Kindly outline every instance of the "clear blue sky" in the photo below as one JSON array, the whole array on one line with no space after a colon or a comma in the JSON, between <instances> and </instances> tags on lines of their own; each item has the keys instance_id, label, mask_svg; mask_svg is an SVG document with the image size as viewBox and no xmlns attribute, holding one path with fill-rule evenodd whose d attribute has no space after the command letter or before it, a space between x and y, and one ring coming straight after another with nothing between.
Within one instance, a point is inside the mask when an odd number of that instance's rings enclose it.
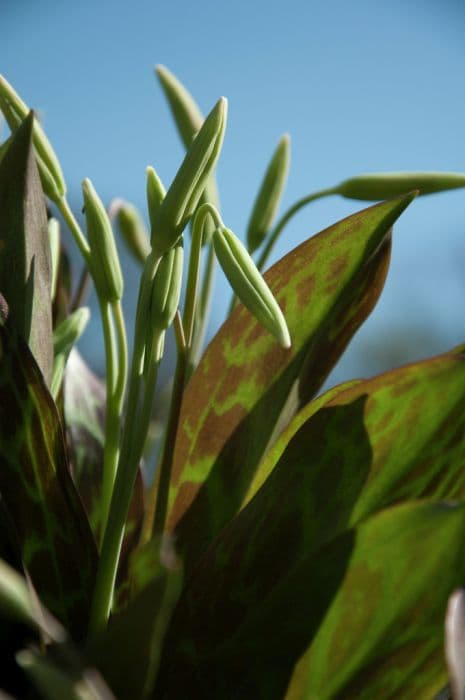
<instances>
[{"instance_id":1,"label":"clear blue sky","mask_svg":"<svg viewBox=\"0 0 465 700\"><path fill-rule=\"evenodd\" d=\"M180 2L85 0L76 3L53 0L0 0L0 70L41 114L48 133L61 159L74 203L80 207L80 181L88 175L106 201L120 195L144 208L145 166L152 163L168 184L183 154L152 68L162 62L179 76L206 112L221 94L229 98L229 126L218 173L225 222L242 236L263 169L281 133L289 132L292 140L292 166L284 207L306 193L362 171L418 169L465 170L465 92L462 85L465 72L465 4L461 0L289 0L285 3L259 0ZM396 228L391 274L379 306L356 340L338 377L369 372L386 363L445 349L465 339L465 190L418 200ZM275 253L276 258L311 234L360 207L358 203L330 199L314 205L294 221ZM383 358L385 345L399 334L409 346L399 358ZM82 346L98 365L100 352L95 340L97 314ZM220 282L214 308L218 323L225 303L226 286ZM130 310L134 294L134 267L129 266L126 309Z\"/></svg>"}]
</instances>

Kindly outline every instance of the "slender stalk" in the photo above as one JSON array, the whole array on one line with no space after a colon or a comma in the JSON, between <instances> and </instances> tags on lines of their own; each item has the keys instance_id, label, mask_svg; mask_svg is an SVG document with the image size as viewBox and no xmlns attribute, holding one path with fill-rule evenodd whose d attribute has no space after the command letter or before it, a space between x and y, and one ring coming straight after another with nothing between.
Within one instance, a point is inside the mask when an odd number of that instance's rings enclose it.
<instances>
[{"instance_id":1,"label":"slender stalk","mask_svg":"<svg viewBox=\"0 0 465 700\"><path fill-rule=\"evenodd\" d=\"M127 345L125 325L120 301L111 304L100 305L101 309L104 332L107 361L107 391L105 437L103 472L101 525L101 536L103 541L116 474L119 450L120 424L126 383L127 367ZM116 327L116 340L115 337L115 325Z\"/></svg>"},{"instance_id":2,"label":"slender stalk","mask_svg":"<svg viewBox=\"0 0 465 700\"><path fill-rule=\"evenodd\" d=\"M94 635L104 630L110 614L119 559L130 502L143 447L142 435L144 427L147 432L150 418L149 412L139 409L141 403L143 386L142 368L146 341L146 319L152 281L161 258L153 253L147 259L141 278L136 314L134 338L134 348L129 385L127 407L115 480L101 551L92 603L89 627L89 634ZM152 363L145 381L145 389L143 397L144 406L147 406L149 395L153 398L159 363Z\"/></svg>"},{"instance_id":3,"label":"slender stalk","mask_svg":"<svg viewBox=\"0 0 465 700\"><path fill-rule=\"evenodd\" d=\"M207 258L199 303L197 304L195 317L193 334L189 357L189 366L188 366L186 379L187 381L198 363L202 346L207 329L214 283L216 263L216 258L212 244L210 243Z\"/></svg>"},{"instance_id":4,"label":"slender stalk","mask_svg":"<svg viewBox=\"0 0 465 700\"><path fill-rule=\"evenodd\" d=\"M70 207L66 198L62 198L57 201L57 206L69 228L86 263L88 263L90 258L90 248Z\"/></svg>"},{"instance_id":5,"label":"slender stalk","mask_svg":"<svg viewBox=\"0 0 465 700\"><path fill-rule=\"evenodd\" d=\"M308 204L316 200L336 193L335 188L326 188L310 194L297 201L294 205L289 208L277 223L269 236L257 263L257 267L261 272L267 260L276 241L284 228L292 217L301 209Z\"/></svg>"}]
</instances>

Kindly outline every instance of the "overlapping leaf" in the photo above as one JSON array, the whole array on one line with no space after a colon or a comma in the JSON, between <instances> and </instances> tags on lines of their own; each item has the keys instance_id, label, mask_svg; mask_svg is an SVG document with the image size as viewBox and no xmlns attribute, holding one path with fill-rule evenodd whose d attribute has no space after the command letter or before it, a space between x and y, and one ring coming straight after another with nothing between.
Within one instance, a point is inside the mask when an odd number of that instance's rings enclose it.
<instances>
[{"instance_id":1,"label":"overlapping leaf","mask_svg":"<svg viewBox=\"0 0 465 700\"><path fill-rule=\"evenodd\" d=\"M23 559L42 601L51 612L68 627L73 635L81 638L85 633L96 568L96 548L86 516L70 476L61 426L55 405L44 383L42 375L25 343L10 325L0 327L1 360L0 365L0 492L11 520L14 524Z\"/></svg>"},{"instance_id":2,"label":"overlapping leaf","mask_svg":"<svg viewBox=\"0 0 465 700\"><path fill-rule=\"evenodd\" d=\"M293 344L290 350L281 350L243 307L237 308L212 342L189 384L184 399L174 460L174 470L169 508L169 529L176 531L178 543L188 569L211 540L239 508L292 389L297 384L298 402L304 402L315 393L357 329L376 303L385 279L390 253L390 228L413 198L408 196L366 209L340 222L298 247L272 268L265 277L285 313Z\"/></svg>"},{"instance_id":3,"label":"overlapping leaf","mask_svg":"<svg viewBox=\"0 0 465 700\"><path fill-rule=\"evenodd\" d=\"M308 560L324 546L377 511L400 501L417 498L456 499L465 496L465 358L457 353L450 353L379 376L334 390L310 404L291 423L258 472L258 483L264 483L240 514L227 526L199 563L179 607L172 633L181 639L180 646L198 648L198 661L243 627L247 629L269 597L280 595L281 609L274 609L275 620L291 630L287 611L298 603L298 590L306 591L312 577L308 567L308 578L298 583L297 573ZM404 657L399 651L398 660L411 670L413 662L407 650ZM264 641L258 625L255 638L249 643L261 648ZM337 590L328 583L328 592ZM348 627L347 635L355 642ZM313 604L321 607L317 597Z\"/></svg>"},{"instance_id":4,"label":"overlapping leaf","mask_svg":"<svg viewBox=\"0 0 465 700\"><path fill-rule=\"evenodd\" d=\"M44 376L46 383L50 385L53 361L51 291L51 266L45 204L32 144L32 114L18 130L12 138L8 149L0 163L0 292L7 302L11 319L17 330L27 342Z\"/></svg>"},{"instance_id":5,"label":"overlapping leaf","mask_svg":"<svg viewBox=\"0 0 465 700\"><path fill-rule=\"evenodd\" d=\"M189 609L183 608L182 612L191 614L187 623L190 634L168 649L163 668L164 674L153 697L214 697L220 700L233 697L252 697L261 700L306 700L310 698L381 698L401 697L407 700L428 700L445 684L447 676L443 656L443 621L448 595L465 577L465 565L462 554L465 543L465 506L413 502L385 510L342 534L316 551L306 553L295 568L287 565L285 552L278 550L266 568L281 570L280 582L258 607L251 606L246 622L230 635L224 636L223 616L206 602L203 611L208 617L194 619ZM214 618L222 629L218 635L213 628Z\"/></svg>"}]
</instances>

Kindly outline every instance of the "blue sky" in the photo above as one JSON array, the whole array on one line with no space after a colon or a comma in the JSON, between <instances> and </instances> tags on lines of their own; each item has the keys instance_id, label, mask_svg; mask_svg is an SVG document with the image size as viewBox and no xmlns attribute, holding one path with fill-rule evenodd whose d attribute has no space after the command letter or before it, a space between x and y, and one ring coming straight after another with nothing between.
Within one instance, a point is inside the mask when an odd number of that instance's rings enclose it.
<instances>
[{"instance_id":1,"label":"blue sky","mask_svg":"<svg viewBox=\"0 0 465 700\"><path fill-rule=\"evenodd\" d=\"M0 70L42 116L47 131L62 162L73 200L80 207L80 180L90 177L105 201L121 195L144 209L145 167L153 164L168 185L183 154L152 68L162 62L180 77L206 112L221 94L229 98L229 125L218 173L225 222L242 236L263 169L282 132L291 133L292 166L283 206L290 206L299 196L365 171L429 169L465 171L465 93L463 89L465 17L464 2L424 0L289 0L285 2L170 2L81 0L80 4L54 0L1 0ZM391 272L381 302L352 347L336 378L368 373L387 365L449 348L465 339L465 190L418 200L396 226ZM361 204L332 198L315 204L294 220L276 250L275 259L305 238L359 208ZM97 313L82 345L85 352L98 366L102 352L96 340ZM215 299L213 331L220 319L228 296L226 285L220 279ZM130 311L135 291L135 269L129 262L126 307ZM387 349L398 336L404 349L395 354Z\"/></svg>"}]
</instances>

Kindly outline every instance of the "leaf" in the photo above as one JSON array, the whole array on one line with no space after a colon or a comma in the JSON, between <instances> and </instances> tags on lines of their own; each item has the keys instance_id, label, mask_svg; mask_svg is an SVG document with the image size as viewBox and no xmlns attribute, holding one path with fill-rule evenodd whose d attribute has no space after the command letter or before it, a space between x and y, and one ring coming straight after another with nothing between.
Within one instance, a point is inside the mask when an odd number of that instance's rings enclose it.
<instances>
[{"instance_id":1,"label":"leaf","mask_svg":"<svg viewBox=\"0 0 465 700\"><path fill-rule=\"evenodd\" d=\"M97 541L100 539L101 513L101 488L103 476L103 459L106 393L104 384L89 368L76 349L72 349L65 371L64 388L64 407L70 452L73 479L87 513L92 530ZM136 545L144 513L144 487L142 477L139 469L132 498L121 559L123 573L129 551Z\"/></svg>"},{"instance_id":2,"label":"leaf","mask_svg":"<svg viewBox=\"0 0 465 700\"><path fill-rule=\"evenodd\" d=\"M70 476L62 430L56 407L45 385L40 371L25 343L8 323L0 329L0 492L8 514L14 525L23 560L38 593L45 606L78 638L85 635L96 568L96 548L88 522Z\"/></svg>"},{"instance_id":3,"label":"leaf","mask_svg":"<svg viewBox=\"0 0 465 700\"><path fill-rule=\"evenodd\" d=\"M270 269L265 279L284 312L293 343L291 350L281 350L241 305L236 309L211 343L185 391L174 458L172 486L170 493L168 528L176 533L178 547L188 571L213 538L239 508L280 417L293 389L298 406L304 404L318 389L355 332L376 303L384 282L390 255L390 228L413 198L408 196L371 207L345 219L302 244Z\"/></svg>"},{"instance_id":4,"label":"leaf","mask_svg":"<svg viewBox=\"0 0 465 700\"><path fill-rule=\"evenodd\" d=\"M47 700L96 700L116 700L99 674L94 670L75 663L70 664L56 663L52 660L43 656L33 649L20 652L17 656L18 663L30 678L40 692L40 696Z\"/></svg>"},{"instance_id":5,"label":"leaf","mask_svg":"<svg viewBox=\"0 0 465 700\"><path fill-rule=\"evenodd\" d=\"M215 624L212 643L218 643L229 635L302 559L350 527L356 525L377 510L403 500L419 498L454 499L465 497L465 357L450 353L332 391L307 406L293 421L269 454L276 459L275 465L264 459L265 471L269 476L246 506L223 530L193 571L184 606L201 616L205 628L207 616L214 614ZM202 606L202 600L209 610L208 615Z\"/></svg>"},{"instance_id":6,"label":"leaf","mask_svg":"<svg viewBox=\"0 0 465 700\"><path fill-rule=\"evenodd\" d=\"M256 606L251 605L248 617L232 634L225 633L224 610L202 590L200 602L191 589L190 606L180 604L164 658L164 674L156 691L160 697L213 697L217 698L250 697L265 700L323 698L363 699L401 697L406 700L428 700L443 687L447 678L442 649L443 619L448 596L465 575L465 565L462 554L465 543L465 505L414 502L384 510L314 551L303 551L300 560L289 566L287 554L278 544L274 558L262 561L270 577L274 569L283 572L279 584ZM230 627L233 619L229 614L227 620Z\"/></svg>"},{"instance_id":7,"label":"leaf","mask_svg":"<svg viewBox=\"0 0 465 700\"><path fill-rule=\"evenodd\" d=\"M51 265L45 203L32 145L32 132L33 118L31 114L13 136L8 150L0 162L0 291L7 302L12 323L28 344L44 376L46 383L50 387L53 359L51 306Z\"/></svg>"},{"instance_id":8,"label":"leaf","mask_svg":"<svg viewBox=\"0 0 465 700\"><path fill-rule=\"evenodd\" d=\"M307 405L292 421L263 460L246 498L248 503L276 466L282 475L300 470L308 472L306 487L311 491L320 487L324 479L334 484L342 479L346 485L342 498L347 501L353 499L353 523L377 509L398 501L413 498L455 499L465 497L465 475L462 468L465 458L465 356L452 352L394 370L370 379L335 388ZM355 442L359 418L355 412L347 416L342 434L336 435L331 417L322 428L318 411L323 406L330 412L362 398L366 399L363 419L371 450L371 464L363 466ZM360 474L364 468L367 474L360 493L355 488L354 473ZM333 461L335 453L342 466Z\"/></svg>"},{"instance_id":9,"label":"leaf","mask_svg":"<svg viewBox=\"0 0 465 700\"><path fill-rule=\"evenodd\" d=\"M132 596L127 606L123 611L112 616L108 627L102 636L92 642L88 653L92 661L101 671L118 698L143 699L152 690L158 669L165 632L181 590L182 572L179 561L174 553L170 542L151 540L142 548L135 551L131 558L130 573L133 585Z\"/></svg>"}]
</instances>

